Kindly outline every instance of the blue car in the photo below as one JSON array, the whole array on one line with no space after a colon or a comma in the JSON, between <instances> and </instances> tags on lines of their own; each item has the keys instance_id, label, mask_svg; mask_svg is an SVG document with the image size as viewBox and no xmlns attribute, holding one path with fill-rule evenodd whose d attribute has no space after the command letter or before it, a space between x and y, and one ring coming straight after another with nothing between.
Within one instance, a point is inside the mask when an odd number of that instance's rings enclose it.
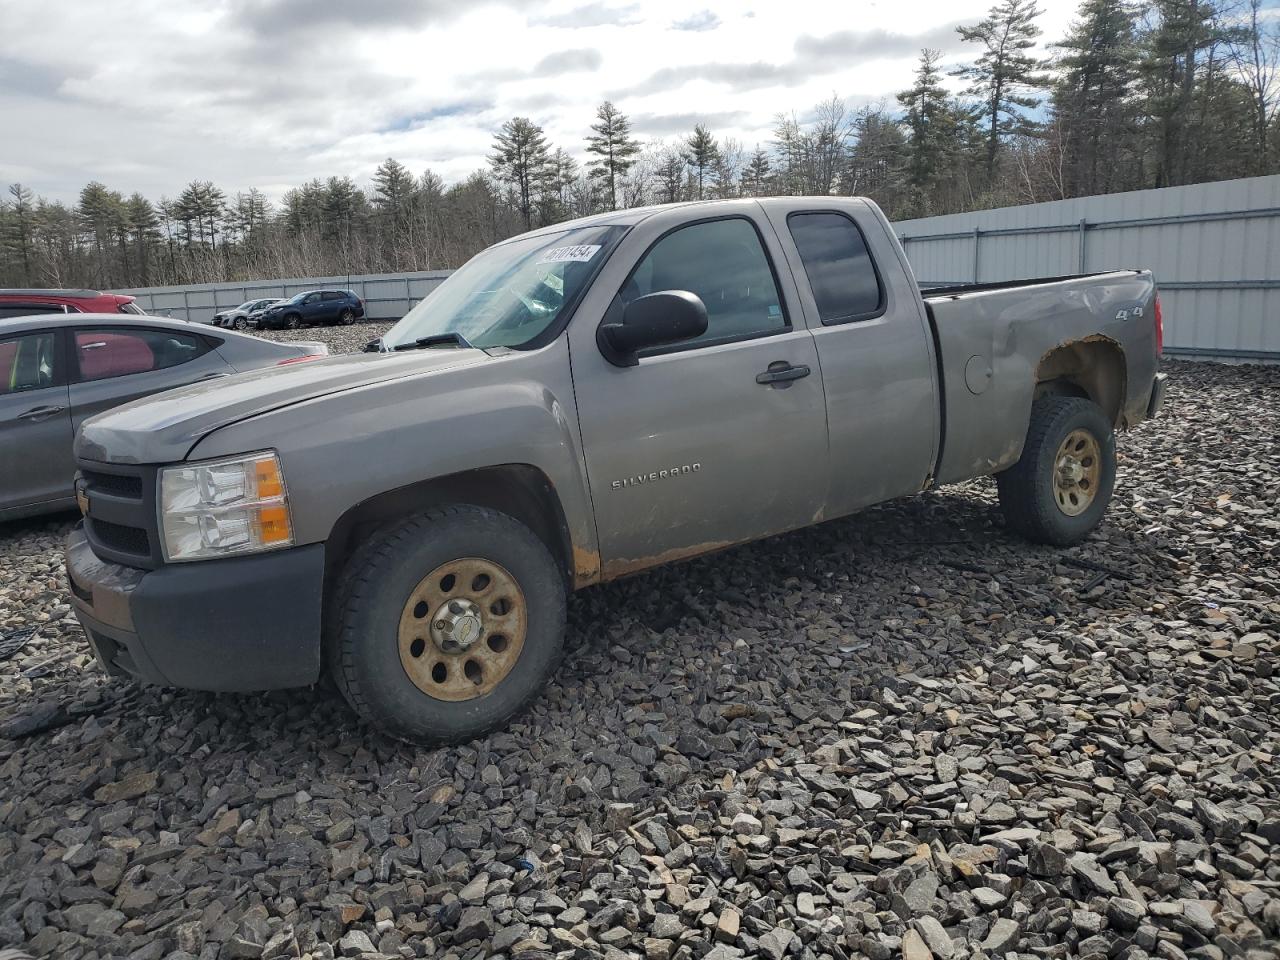
<instances>
[{"instance_id":1,"label":"blue car","mask_svg":"<svg viewBox=\"0 0 1280 960\"><path fill-rule=\"evenodd\" d=\"M296 329L303 326L340 324L349 325L364 317L365 309L363 301L349 290L312 290L297 294L289 299L270 306L258 316L259 329Z\"/></svg>"}]
</instances>

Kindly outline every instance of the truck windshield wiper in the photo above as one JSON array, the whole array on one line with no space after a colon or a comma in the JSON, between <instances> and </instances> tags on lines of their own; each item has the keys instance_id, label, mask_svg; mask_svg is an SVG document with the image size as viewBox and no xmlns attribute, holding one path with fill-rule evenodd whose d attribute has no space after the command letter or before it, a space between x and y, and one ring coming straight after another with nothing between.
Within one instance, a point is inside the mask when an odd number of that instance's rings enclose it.
<instances>
[{"instance_id":1,"label":"truck windshield wiper","mask_svg":"<svg viewBox=\"0 0 1280 960\"><path fill-rule=\"evenodd\" d=\"M469 349L473 347L460 333L450 332L416 339L410 343L400 344L392 348L395 352L407 350L431 348L439 346L450 346Z\"/></svg>"}]
</instances>

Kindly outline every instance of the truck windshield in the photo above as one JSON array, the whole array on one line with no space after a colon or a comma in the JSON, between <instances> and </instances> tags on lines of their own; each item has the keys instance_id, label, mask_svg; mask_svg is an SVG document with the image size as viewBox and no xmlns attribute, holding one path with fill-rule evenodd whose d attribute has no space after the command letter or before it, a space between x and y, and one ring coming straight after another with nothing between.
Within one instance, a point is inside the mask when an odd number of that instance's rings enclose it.
<instances>
[{"instance_id":1,"label":"truck windshield","mask_svg":"<svg viewBox=\"0 0 1280 960\"><path fill-rule=\"evenodd\" d=\"M408 346L423 340L457 335L476 348L523 347L554 325L560 315L575 302L626 228L618 226L595 226L521 238L491 247L471 259L412 309L381 338L385 349Z\"/></svg>"}]
</instances>

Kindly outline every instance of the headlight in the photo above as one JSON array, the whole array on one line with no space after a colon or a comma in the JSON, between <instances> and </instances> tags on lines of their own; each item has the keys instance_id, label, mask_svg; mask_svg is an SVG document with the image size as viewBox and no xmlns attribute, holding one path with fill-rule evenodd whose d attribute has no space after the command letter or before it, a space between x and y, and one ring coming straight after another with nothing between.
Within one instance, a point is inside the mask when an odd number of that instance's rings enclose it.
<instances>
[{"instance_id":1,"label":"headlight","mask_svg":"<svg viewBox=\"0 0 1280 960\"><path fill-rule=\"evenodd\" d=\"M166 561L185 561L259 552L293 545L293 536L287 493L277 455L265 452L217 460L185 464L164 468L160 473L160 515Z\"/></svg>"}]
</instances>

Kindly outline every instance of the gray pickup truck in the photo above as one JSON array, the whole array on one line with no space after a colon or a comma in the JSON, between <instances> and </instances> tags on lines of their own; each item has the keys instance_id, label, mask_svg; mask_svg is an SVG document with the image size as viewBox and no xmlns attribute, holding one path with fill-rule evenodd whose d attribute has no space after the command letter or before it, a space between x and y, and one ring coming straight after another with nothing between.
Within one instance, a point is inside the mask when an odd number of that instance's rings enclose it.
<instances>
[{"instance_id":1,"label":"gray pickup truck","mask_svg":"<svg viewBox=\"0 0 1280 960\"><path fill-rule=\"evenodd\" d=\"M492 246L464 266L364 352L180 389L97 416L79 432L77 496L86 519L70 536L67 560L75 607L97 657L110 673L181 687L239 692L314 684L326 669L359 714L386 732L418 742L459 741L499 728L536 696L561 657L568 591L817 522L943 484L994 474L1009 528L1037 542L1070 545L1101 521L1115 481L1115 431L1154 415L1162 403L1160 307L1150 272L1138 271L920 291L888 221L871 201L849 198L780 198L693 203L616 212L537 230Z\"/></svg>"}]
</instances>

